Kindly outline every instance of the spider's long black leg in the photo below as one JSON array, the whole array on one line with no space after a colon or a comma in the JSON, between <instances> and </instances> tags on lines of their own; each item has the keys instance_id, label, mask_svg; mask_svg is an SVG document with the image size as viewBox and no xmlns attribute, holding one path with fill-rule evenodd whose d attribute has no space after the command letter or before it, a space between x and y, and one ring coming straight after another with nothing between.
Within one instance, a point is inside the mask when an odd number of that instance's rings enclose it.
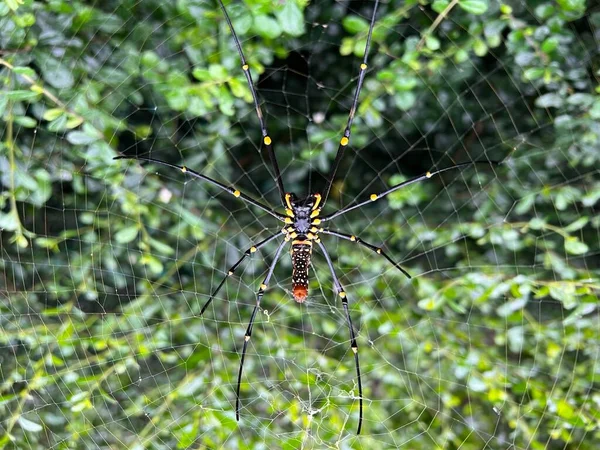
<instances>
[{"instance_id":1,"label":"spider's long black leg","mask_svg":"<svg viewBox=\"0 0 600 450\"><path fill-rule=\"evenodd\" d=\"M494 165L499 165L501 162L491 161L476 161L474 162L464 163L458 164L438 170L432 172L428 172L423 175L402 182L381 193L374 193L370 195L369 199L352 205L347 206L330 215L322 217L320 221L323 222L327 221L360 207L378 200L404 187L430 178L435 175L451 170L472 166L477 164Z\"/></svg>"},{"instance_id":2,"label":"spider's long black leg","mask_svg":"<svg viewBox=\"0 0 600 450\"><path fill-rule=\"evenodd\" d=\"M112 158L115 160L124 159L128 159L154 163L177 169L194 177L205 181L233 195L233 196L261 209L279 220L284 221L286 216L277 212L265 205L242 193L238 190L232 187L229 187L211 178L186 167L173 164L164 161L151 158L124 155Z\"/></svg>"},{"instance_id":3,"label":"spider's long black leg","mask_svg":"<svg viewBox=\"0 0 600 450\"><path fill-rule=\"evenodd\" d=\"M251 316L248 327L246 331L243 346L237 382L236 397L236 418L239 422L240 414L240 388L244 362L248 343L251 337L254 321L259 308L261 300L267 287L283 248L287 241L283 241L279 246L265 278L258 291L256 303Z\"/></svg>"},{"instance_id":4,"label":"spider's long black leg","mask_svg":"<svg viewBox=\"0 0 600 450\"><path fill-rule=\"evenodd\" d=\"M330 270L336 291L342 300L342 302L349 330L351 343L351 348L354 354L358 384L359 396L359 421L357 431L357 435L360 434L363 417L363 397L361 377L357 342L348 307L348 302L347 295L335 273L332 261L324 245L318 240L316 240L326 260Z\"/></svg>"},{"instance_id":5,"label":"spider's long black leg","mask_svg":"<svg viewBox=\"0 0 600 450\"><path fill-rule=\"evenodd\" d=\"M220 6L232 35L240 57L242 68L252 95L255 108L260 125L263 138L263 142L266 147L274 172L276 182L280 195L283 207L285 207L285 191L282 180L280 171L274 150L272 144L272 140L268 133L266 123L259 103L257 94L247 62L244 55L242 47L233 27L232 23L222 0L218 0Z\"/></svg>"},{"instance_id":6,"label":"spider's long black leg","mask_svg":"<svg viewBox=\"0 0 600 450\"><path fill-rule=\"evenodd\" d=\"M360 66L359 77L354 96L353 103L350 110L345 130L339 144L336 156L332 167L327 179L327 183L323 196L323 207L327 199L345 149L349 143L352 125L358 104L360 92L364 81L368 64L368 57L375 20L379 0L376 0L374 7L367 38L365 48L363 61Z\"/></svg>"},{"instance_id":7,"label":"spider's long black leg","mask_svg":"<svg viewBox=\"0 0 600 450\"><path fill-rule=\"evenodd\" d=\"M214 298L218 293L229 277L233 275L235 271L244 260L249 256L257 251L269 242L282 235L280 234L275 234L268 237L254 246L252 246L246 250L240 259L232 266L228 269L227 273L223 278L215 290L211 294L209 298L203 306L201 310L199 315L202 316L205 311L211 303Z\"/></svg>"},{"instance_id":8,"label":"spider's long black leg","mask_svg":"<svg viewBox=\"0 0 600 450\"><path fill-rule=\"evenodd\" d=\"M363 240L360 237L328 229L324 229L319 231L319 233L326 234L338 237L347 240L354 242L357 244L361 245L382 256L386 259L392 264L403 274L409 279L412 279L408 272L401 267L399 263L395 262L391 257L384 252L382 248L378 247Z\"/></svg>"}]
</instances>

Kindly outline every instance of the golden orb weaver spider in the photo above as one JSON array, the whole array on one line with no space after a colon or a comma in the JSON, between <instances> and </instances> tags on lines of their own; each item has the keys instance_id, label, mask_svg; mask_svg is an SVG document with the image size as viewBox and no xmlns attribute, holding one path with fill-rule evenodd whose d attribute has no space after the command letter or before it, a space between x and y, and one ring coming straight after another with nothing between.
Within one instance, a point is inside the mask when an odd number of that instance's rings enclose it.
<instances>
[{"instance_id":1,"label":"golden orb weaver spider","mask_svg":"<svg viewBox=\"0 0 600 450\"><path fill-rule=\"evenodd\" d=\"M348 306L348 296L335 272L332 260L320 239L319 234L331 235L360 245L383 257L410 280L410 275L381 248L362 240L357 236L322 227L323 224L348 212L379 200L404 187L430 178L445 171L463 168L479 164L498 164L491 161L477 161L453 165L439 170L431 171L398 184L382 192L371 194L368 199L347 206L329 215L319 216L327 200L345 150L350 142L352 124L358 104L360 93L368 67L368 57L379 0L375 1L366 42L363 61L360 65L358 80L346 125L332 167L326 180L326 187L322 193L315 193L301 199L285 190L271 138L268 131L251 75L243 50L222 0L217 0L231 33L241 61L241 67L248 84L262 132L262 141L269 156L278 190L285 213L280 213L234 188L186 167L151 158L122 155L113 159L130 159L157 164L180 170L183 173L202 180L267 213L284 223L281 233L274 234L247 249L237 262L231 267L201 309L201 317L228 279L246 258L277 238L283 235L284 239L279 245L265 277L257 293L256 303L252 312L245 334L237 380L236 395L236 420L240 420L240 388L247 345L251 338L254 322L262 299L283 249L286 244L291 242L292 276L292 296L297 303L304 302L308 294L308 284L313 246L318 246L330 270L335 290L341 299L350 336L350 344L354 355L358 387L359 415L357 434L361 432L363 417L363 394L357 341Z\"/></svg>"}]
</instances>

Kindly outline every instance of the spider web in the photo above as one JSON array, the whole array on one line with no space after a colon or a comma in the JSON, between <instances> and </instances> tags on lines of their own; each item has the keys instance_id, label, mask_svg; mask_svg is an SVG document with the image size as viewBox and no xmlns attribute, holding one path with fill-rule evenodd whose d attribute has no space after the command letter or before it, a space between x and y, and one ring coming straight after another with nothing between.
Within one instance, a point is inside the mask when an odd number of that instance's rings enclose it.
<instances>
[{"instance_id":1,"label":"spider web","mask_svg":"<svg viewBox=\"0 0 600 450\"><path fill-rule=\"evenodd\" d=\"M284 251L257 315L242 378L240 423L235 420L235 388L244 335L260 284L278 246L272 242L243 263L201 317L200 310L229 269L249 247L282 228L272 217L173 169L111 159L118 154L146 156L193 168L276 208L279 196L232 38L216 4L198 0L172 2L145 0L117 2L7 2L0 4L3 134L0 161L1 343L0 446L10 448L340 448L582 449L598 447L599 408L598 232L600 101L598 86L600 12L580 2L383 2L379 7L368 71L350 141L324 213L329 213L415 176L462 162L503 162L446 172L335 219L330 226L382 247L414 277L409 281L383 258L348 241L322 236L347 294L358 339L364 395L364 428L358 438L358 385L344 312L321 253L313 252L309 299L301 305L291 299L291 261ZM302 195L323 190L348 115L374 2L255 2L226 4L252 70L287 190Z\"/></svg>"}]
</instances>

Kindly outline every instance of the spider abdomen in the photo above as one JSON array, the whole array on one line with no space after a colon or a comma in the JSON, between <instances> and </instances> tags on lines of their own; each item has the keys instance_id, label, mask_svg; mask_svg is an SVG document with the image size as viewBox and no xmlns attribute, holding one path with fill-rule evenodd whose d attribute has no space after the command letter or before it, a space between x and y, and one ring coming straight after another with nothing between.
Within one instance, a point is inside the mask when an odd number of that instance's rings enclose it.
<instances>
[{"instance_id":1,"label":"spider abdomen","mask_svg":"<svg viewBox=\"0 0 600 450\"><path fill-rule=\"evenodd\" d=\"M311 264L312 246L312 242L304 239L299 239L293 241L290 253L292 260L292 293L295 301L301 303L306 299L308 292L308 272Z\"/></svg>"}]
</instances>

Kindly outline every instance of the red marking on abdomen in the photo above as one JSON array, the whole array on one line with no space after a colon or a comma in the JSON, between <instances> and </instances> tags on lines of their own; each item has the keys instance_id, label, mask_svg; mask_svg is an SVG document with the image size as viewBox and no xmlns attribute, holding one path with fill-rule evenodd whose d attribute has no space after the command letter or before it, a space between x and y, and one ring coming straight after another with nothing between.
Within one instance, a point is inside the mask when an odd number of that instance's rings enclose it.
<instances>
[{"instance_id":1,"label":"red marking on abdomen","mask_svg":"<svg viewBox=\"0 0 600 450\"><path fill-rule=\"evenodd\" d=\"M298 285L294 285L292 291L293 296L295 301L299 303L303 303L306 298L308 293L308 289L306 286Z\"/></svg>"}]
</instances>

